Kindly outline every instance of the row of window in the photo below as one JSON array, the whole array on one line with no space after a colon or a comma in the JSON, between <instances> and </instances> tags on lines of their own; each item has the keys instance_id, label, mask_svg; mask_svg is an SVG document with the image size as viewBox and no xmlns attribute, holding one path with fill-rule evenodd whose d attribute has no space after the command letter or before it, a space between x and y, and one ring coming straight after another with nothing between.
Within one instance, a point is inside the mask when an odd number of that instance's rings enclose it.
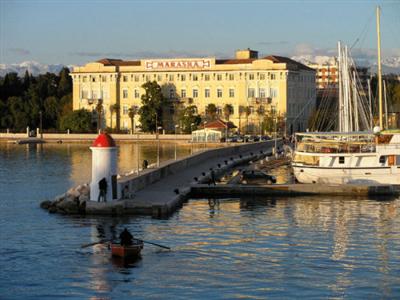
<instances>
[{"instance_id":1,"label":"row of window","mask_svg":"<svg viewBox=\"0 0 400 300\"><path fill-rule=\"evenodd\" d=\"M185 81L187 80L194 81L205 80L203 81L218 80L216 81L228 80L232 81L239 78L240 80L244 75L244 79L253 80L264 80L268 79L270 80L274 80L278 79L278 74L280 79L284 79L284 72L274 73L269 72L265 73L245 73L247 72L235 74L231 73L205 73L165 74L138 74L122 75L121 80L123 82L135 81L136 82L143 81L147 82L148 81L155 80L160 82L164 80L169 81L174 81L175 79L179 81ZM82 82L107 82L109 78L110 80L116 75L100 75L96 76L92 75L82 75ZM74 78L80 79L80 75L75 75Z\"/></svg>"}]
</instances>

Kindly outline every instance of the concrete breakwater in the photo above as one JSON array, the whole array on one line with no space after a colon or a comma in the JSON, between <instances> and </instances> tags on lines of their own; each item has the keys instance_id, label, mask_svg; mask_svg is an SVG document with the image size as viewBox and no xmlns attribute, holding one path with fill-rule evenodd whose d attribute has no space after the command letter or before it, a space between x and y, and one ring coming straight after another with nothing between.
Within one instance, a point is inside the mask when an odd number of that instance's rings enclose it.
<instances>
[{"instance_id":1,"label":"concrete breakwater","mask_svg":"<svg viewBox=\"0 0 400 300\"><path fill-rule=\"evenodd\" d=\"M89 201L88 185L84 185L71 189L66 193L57 197L52 201L47 200L41 203L41 207L47 209L52 213L56 212L66 214L148 214L156 216L161 215L167 215L176 210L190 194L190 185L196 183L204 183L210 181L211 167L216 177L221 176L236 165L259 159L266 155L270 154L274 141L246 144L209 150L175 161L168 161L161 164L159 168L145 170L139 175L133 174L119 178L117 183L118 187L118 201L102 202Z\"/></svg>"}]
</instances>

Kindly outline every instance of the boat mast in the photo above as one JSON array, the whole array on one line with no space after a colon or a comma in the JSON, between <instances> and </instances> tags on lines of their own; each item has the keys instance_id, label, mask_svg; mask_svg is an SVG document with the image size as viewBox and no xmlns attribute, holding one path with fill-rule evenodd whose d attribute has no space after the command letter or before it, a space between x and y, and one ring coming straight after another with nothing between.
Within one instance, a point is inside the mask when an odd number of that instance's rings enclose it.
<instances>
[{"instance_id":1,"label":"boat mast","mask_svg":"<svg viewBox=\"0 0 400 300\"><path fill-rule=\"evenodd\" d=\"M386 83L384 79L383 82L383 91L384 95L385 111L385 128L387 129L389 128L388 123L388 113L387 100L386 87Z\"/></svg>"},{"instance_id":2,"label":"boat mast","mask_svg":"<svg viewBox=\"0 0 400 300\"><path fill-rule=\"evenodd\" d=\"M369 103L370 122L370 130L373 130L373 118L372 107L371 90L370 83L370 79L367 80L368 86Z\"/></svg>"},{"instance_id":3,"label":"boat mast","mask_svg":"<svg viewBox=\"0 0 400 300\"><path fill-rule=\"evenodd\" d=\"M339 132L343 132L344 130L344 108L343 97L342 78L342 57L341 50L342 52L340 40L339 42L338 40L338 78L339 90L338 94L339 98Z\"/></svg>"},{"instance_id":4,"label":"boat mast","mask_svg":"<svg viewBox=\"0 0 400 300\"><path fill-rule=\"evenodd\" d=\"M383 129L383 119L382 98L382 80L381 59L381 51L380 30L380 8L378 5L376 10L377 24L377 38L378 58L378 89L379 109L379 126L382 131Z\"/></svg>"}]
</instances>

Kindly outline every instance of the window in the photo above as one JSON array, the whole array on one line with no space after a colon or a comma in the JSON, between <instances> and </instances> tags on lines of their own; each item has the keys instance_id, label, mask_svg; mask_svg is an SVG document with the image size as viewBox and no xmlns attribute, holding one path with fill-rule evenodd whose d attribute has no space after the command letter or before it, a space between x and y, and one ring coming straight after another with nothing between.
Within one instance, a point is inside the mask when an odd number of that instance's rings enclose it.
<instances>
[{"instance_id":1,"label":"window","mask_svg":"<svg viewBox=\"0 0 400 300\"><path fill-rule=\"evenodd\" d=\"M253 88L248 88L248 97L250 98L255 97L255 89Z\"/></svg>"},{"instance_id":2,"label":"window","mask_svg":"<svg viewBox=\"0 0 400 300\"><path fill-rule=\"evenodd\" d=\"M181 91L181 97L184 98L186 97L186 91L187 90L183 89Z\"/></svg>"},{"instance_id":3,"label":"window","mask_svg":"<svg viewBox=\"0 0 400 300\"><path fill-rule=\"evenodd\" d=\"M161 75L157 75L157 81L160 82L162 81L162 76Z\"/></svg>"},{"instance_id":4,"label":"window","mask_svg":"<svg viewBox=\"0 0 400 300\"><path fill-rule=\"evenodd\" d=\"M276 75L272 73L271 76L271 80L275 80L276 79Z\"/></svg>"},{"instance_id":5,"label":"window","mask_svg":"<svg viewBox=\"0 0 400 300\"><path fill-rule=\"evenodd\" d=\"M208 89L205 89L205 98L209 98L210 96L210 89L206 88Z\"/></svg>"},{"instance_id":6,"label":"window","mask_svg":"<svg viewBox=\"0 0 400 300\"><path fill-rule=\"evenodd\" d=\"M146 82L150 81L150 75L146 75L145 78Z\"/></svg>"},{"instance_id":7,"label":"window","mask_svg":"<svg viewBox=\"0 0 400 300\"><path fill-rule=\"evenodd\" d=\"M183 74L181 76L181 81L185 81L186 80L186 76L187 75Z\"/></svg>"},{"instance_id":8,"label":"window","mask_svg":"<svg viewBox=\"0 0 400 300\"><path fill-rule=\"evenodd\" d=\"M125 89L123 91L123 98L126 99L128 98L128 91L129 90Z\"/></svg>"},{"instance_id":9,"label":"window","mask_svg":"<svg viewBox=\"0 0 400 300\"><path fill-rule=\"evenodd\" d=\"M83 99L87 99L88 97L88 91L84 90L82 90L81 98Z\"/></svg>"},{"instance_id":10,"label":"window","mask_svg":"<svg viewBox=\"0 0 400 300\"><path fill-rule=\"evenodd\" d=\"M229 80L234 80L234 74L229 74L229 78L228 76Z\"/></svg>"},{"instance_id":11,"label":"window","mask_svg":"<svg viewBox=\"0 0 400 300\"><path fill-rule=\"evenodd\" d=\"M193 78L192 76L193 80L194 81L198 81L198 74L193 74Z\"/></svg>"},{"instance_id":12,"label":"window","mask_svg":"<svg viewBox=\"0 0 400 300\"><path fill-rule=\"evenodd\" d=\"M265 89L263 88L259 88L259 97L261 98L265 98Z\"/></svg>"},{"instance_id":13,"label":"window","mask_svg":"<svg viewBox=\"0 0 400 300\"><path fill-rule=\"evenodd\" d=\"M172 99L174 98L175 94L174 89L170 89L169 92L169 98Z\"/></svg>"},{"instance_id":14,"label":"window","mask_svg":"<svg viewBox=\"0 0 400 300\"><path fill-rule=\"evenodd\" d=\"M341 156L339 158L339 164L344 164L345 162L345 157Z\"/></svg>"},{"instance_id":15,"label":"window","mask_svg":"<svg viewBox=\"0 0 400 300\"><path fill-rule=\"evenodd\" d=\"M217 89L217 96L218 98L222 98L222 89Z\"/></svg>"},{"instance_id":16,"label":"window","mask_svg":"<svg viewBox=\"0 0 400 300\"><path fill-rule=\"evenodd\" d=\"M260 80L265 80L265 74L260 74Z\"/></svg>"},{"instance_id":17,"label":"window","mask_svg":"<svg viewBox=\"0 0 400 300\"><path fill-rule=\"evenodd\" d=\"M204 77L204 78L205 81L209 81L210 79L210 75L209 74L205 74Z\"/></svg>"},{"instance_id":18,"label":"window","mask_svg":"<svg viewBox=\"0 0 400 300\"><path fill-rule=\"evenodd\" d=\"M171 74L169 76L169 81L174 81L174 76L175 75Z\"/></svg>"},{"instance_id":19,"label":"window","mask_svg":"<svg viewBox=\"0 0 400 300\"><path fill-rule=\"evenodd\" d=\"M107 76L102 75L101 77L101 81L104 82L108 81L107 80Z\"/></svg>"},{"instance_id":20,"label":"window","mask_svg":"<svg viewBox=\"0 0 400 300\"><path fill-rule=\"evenodd\" d=\"M128 107L129 106L125 105L123 107L123 115L127 115L128 113Z\"/></svg>"},{"instance_id":21,"label":"window","mask_svg":"<svg viewBox=\"0 0 400 300\"><path fill-rule=\"evenodd\" d=\"M123 77L123 82L127 82L128 81L128 77L129 76L125 75Z\"/></svg>"},{"instance_id":22,"label":"window","mask_svg":"<svg viewBox=\"0 0 400 300\"><path fill-rule=\"evenodd\" d=\"M220 81L222 80L222 74L217 74L217 80Z\"/></svg>"},{"instance_id":23,"label":"window","mask_svg":"<svg viewBox=\"0 0 400 300\"><path fill-rule=\"evenodd\" d=\"M252 74L249 74L249 80L254 80L254 74L250 73Z\"/></svg>"},{"instance_id":24,"label":"window","mask_svg":"<svg viewBox=\"0 0 400 300\"><path fill-rule=\"evenodd\" d=\"M92 82L96 82L96 78L94 77L92 77Z\"/></svg>"},{"instance_id":25,"label":"window","mask_svg":"<svg viewBox=\"0 0 400 300\"><path fill-rule=\"evenodd\" d=\"M217 115L222 115L222 108L218 106L217 109Z\"/></svg>"},{"instance_id":26,"label":"window","mask_svg":"<svg viewBox=\"0 0 400 300\"><path fill-rule=\"evenodd\" d=\"M235 92L233 88L230 88L229 91L229 97L232 98L235 96Z\"/></svg>"},{"instance_id":27,"label":"window","mask_svg":"<svg viewBox=\"0 0 400 300\"><path fill-rule=\"evenodd\" d=\"M197 89L193 89L193 98L197 98L198 96L198 90Z\"/></svg>"},{"instance_id":28,"label":"window","mask_svg":"<svg viewBox=\"0 0 400 300\"><path fill-rule=\"evenodd\" d=\"M135 99L140 98L140 95L139 90L135 89L134 92L134 98L137 98Z\"/></svg>"},{"instance_id":29,"label":"window","mask_svg":"<svg viewBox=\"0 0 400 300\"><path fill-rule=\"evenodd\" d=\"M140 80L139 75L135 75L134 77L134 81L137 82Z\"/></svg>"},{"instance_id":30,"label":"window","mask_svg":"<svg viewBox=\"0 0 400 300\"><path fill-rule=\"evenodd\" d=\"M386 156L380 156L379 161L379 163L384 164L385 164L386 160Z\"/></svg>"},{"instance_id":31,"label":"window","mask_svg":"<svg viewBox=\"0 0 400 300\"><path fill-rule=\"evenodd\" d=\"M87 81L87 77L85 76L82 77L82 82L86 82Z\"/></svg>"},{"instance_id":32,"label":"window","mask_svg":"<svg viewBox=\"0 0 400 300\"><path fill-rule=\"evenodd\" d=\"M272 98L276 98L278 95L278 90L275 88L270 88L270 97Z\"/></svg>"}]
</instances>

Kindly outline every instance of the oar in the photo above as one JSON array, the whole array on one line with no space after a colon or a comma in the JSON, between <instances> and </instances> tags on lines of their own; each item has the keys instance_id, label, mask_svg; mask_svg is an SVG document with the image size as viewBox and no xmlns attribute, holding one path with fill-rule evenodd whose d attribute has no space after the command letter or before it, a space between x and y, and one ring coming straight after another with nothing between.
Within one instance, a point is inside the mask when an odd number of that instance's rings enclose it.
<instances>
[{"instance_id":1,"label":"oar","mask_svg":"<svg viewBox=\"0 0 400 300\"><path fill-rule=\"evenodd\" d=\"M101 241L90 243L82 245L81 248L85 248L91 246L99 244L102 244L107 242L111 242L113 240L101 240Z\"/></svg>"},{"instance_id":2,"label":"oar","mask_svg":"<svg viewBox=\"0 0 400 300\"><path fill-rule=\"evenodd\" d=\"M136 240L146 243L161 247L161 248L165 248L166 249L171 250L171 248L166 246L151 242L135 238Z\"/></svg>"}]
</instances>

